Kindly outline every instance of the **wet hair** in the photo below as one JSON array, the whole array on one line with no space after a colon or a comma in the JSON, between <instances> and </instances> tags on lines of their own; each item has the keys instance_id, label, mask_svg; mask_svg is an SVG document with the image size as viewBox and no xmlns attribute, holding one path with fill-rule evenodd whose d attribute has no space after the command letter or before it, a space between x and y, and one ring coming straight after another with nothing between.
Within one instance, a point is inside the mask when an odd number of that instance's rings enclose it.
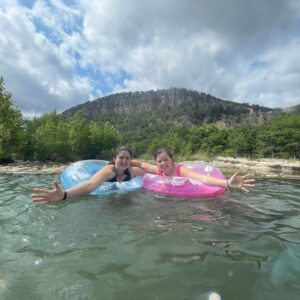
<instances>
[{"instance_id":1,"label":"wet hair","mask_svg":"<svg viewBox=\"0 0 300 300\"><path fill-rule=\"evenodd\" d=\"M127 151L129 154L131 158L133 155L131 150L129 150L131 149L125 146L121 146L117 148L114 154L112 159L110 160L108 164L114 164L115 162L115 160L118 155L121 151Z\"/></svg>"},{"instance_id":2,"label":"wet hair","mask_svg":"<svg viewBox=\"0 0 300 300\"><path fill-rule=\"evenodd\" d=\"M170 157L172 161L174 161L173 154L171 150L167 148L159 148L161 149L157 149L154 153L153 155L155 162L157 158L160 154L165 153Z\"/></svg>"}]
</instances>

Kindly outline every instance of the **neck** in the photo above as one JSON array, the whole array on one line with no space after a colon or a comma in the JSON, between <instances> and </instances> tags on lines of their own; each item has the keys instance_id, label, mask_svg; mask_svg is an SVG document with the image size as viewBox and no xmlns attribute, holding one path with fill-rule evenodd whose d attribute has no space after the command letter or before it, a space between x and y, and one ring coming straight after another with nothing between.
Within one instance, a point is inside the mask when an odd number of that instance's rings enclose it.
<instances>
[{"instance_id":1,"label":"neck","mask_svg":"<svg viewBox=\"0 0 300 300\"><path fill-rule=\"evenodd\" d=\"M126 169L122 168L117 168L115 165L115 168L117 171L119 175L123 174L127 168Z\"/></svg>"}]
</instances>

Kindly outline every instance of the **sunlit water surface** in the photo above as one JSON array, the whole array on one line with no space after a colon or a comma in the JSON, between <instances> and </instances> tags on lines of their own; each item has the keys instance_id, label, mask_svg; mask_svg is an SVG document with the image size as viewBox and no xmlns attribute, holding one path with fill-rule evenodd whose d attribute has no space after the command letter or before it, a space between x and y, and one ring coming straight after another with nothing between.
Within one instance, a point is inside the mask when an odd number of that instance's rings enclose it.
<instances>
[{"instance_id":1,"label":"sunlit water surface","mask_svg":"<svg viewBox=\"0 0 300 300\"><path fill-rule=\"evenodd\" d=\"M141 190L126 194L106 197L86 196L51 205L31 203L32 188L49 186L55 175L0 175L0 299L48 299L131 299L197 299L226 299L230 300L267 299L300 299L300 181L261 180L257 184L255 190L248 194L229 192L223 198L197 201L165 197Z\"/></svg>"}]
</instances>

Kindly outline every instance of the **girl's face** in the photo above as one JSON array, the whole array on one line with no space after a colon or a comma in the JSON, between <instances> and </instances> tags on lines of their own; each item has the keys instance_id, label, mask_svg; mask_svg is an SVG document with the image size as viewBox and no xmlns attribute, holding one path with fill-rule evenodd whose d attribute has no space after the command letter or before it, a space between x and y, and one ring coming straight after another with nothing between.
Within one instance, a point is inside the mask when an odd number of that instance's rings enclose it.
<instances>
[{"instance_id":1,"label":"girl's face","mask_svg":"<svg viewBox=\"0 0 300 300\"><path fill-rule=\"evenodd\" d=\"M124 169L128 169L126 168L130 167L131 159L130 153L129 152L125 150L121 150L116 156L115 160L115 164L116 168Z\"/></svg>"},{"instance_id":2,"label":"girl's face","mask_svg":"<svg viewBox=\"0 0 300 300\"><path fill-rule=\"evenodd\" d=\"M158 167L162 170L164 174L168 176L172 176L174 174L172 174L174 170L174 162L167 153L163 152L156 157L156 163Z\"/></svg>"}]
</instances>

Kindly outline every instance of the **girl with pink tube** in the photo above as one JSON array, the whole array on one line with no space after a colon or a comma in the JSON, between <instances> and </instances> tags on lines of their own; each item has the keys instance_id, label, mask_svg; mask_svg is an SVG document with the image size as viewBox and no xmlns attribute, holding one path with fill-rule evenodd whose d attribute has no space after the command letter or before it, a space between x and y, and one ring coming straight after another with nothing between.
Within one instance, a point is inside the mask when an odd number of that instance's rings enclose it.
<instances>
[{"instance_id":1,"label":"girl with pink tube","mask_svg":"<svg viewBox=\"0 0 300 300\"><path fill-rule=\"evenodd\" d=\"M156 191L168 195L194 197L211 197L223 194L228 189L237 189L245 192L249 192L249 188L254 186L255 179L252 179L250 173L240 177L238 172L235 173L227 180L222 173L216 167L203 163L175 164L172 153L168 148L161 148L156 151L154 155L155 165L135 160L130 163L133 166L139 167L149 174L144 175L143 180L143 187L146 189Z\"/></svg>"}]
</instances>

